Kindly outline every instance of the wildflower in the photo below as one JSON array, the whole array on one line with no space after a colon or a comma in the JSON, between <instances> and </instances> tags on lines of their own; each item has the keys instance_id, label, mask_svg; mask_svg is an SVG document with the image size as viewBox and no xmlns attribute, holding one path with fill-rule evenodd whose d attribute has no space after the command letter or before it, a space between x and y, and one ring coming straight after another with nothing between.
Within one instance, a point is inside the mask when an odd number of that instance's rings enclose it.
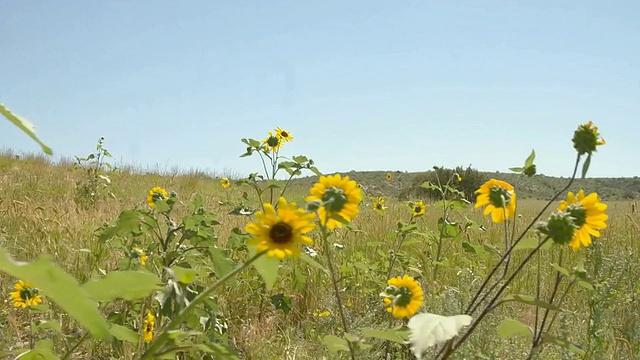
<instances>
[{"instance_id":1,"label":"wildflower","mask_svg":"<svg viewBox=\"0 0 640 360\"><path fill-rule=\"evenodd\" d=\"M154 208L156 202L160 200L164 200L168 199L169 196L167 192L164 188L158 187L153 187L149 192L147 196L146 200L148 204L151 208Z\"/></svg>"},{"instance_id":2,"label":"wildflower","mask_svg":"<svg viewBox=\"0 0 640 360\"><path fill-rule=\"evenodd\" d=\"M412 209L413 215L415 218L424 214L426 210L426 205L421 201L417 201L419 202L411 203L410 205Z\"/></svg>"},{"instance_id":3,"label":"wildflower","mask_svg":"<svg viewBox=\"0 0 640 360\"><path fill-rule=\"evenodd\" d=\"M258 246L257 251L260 252L267 250L267 256L276 257L281 260L285 257L298 257L300 254L300 250L297 244L308 245L313 245L312 239L303 235L309 232L315 228L315 224L311 222L316 214L306 212L297 208L295 203L292 202L288 204L284 197L279 198L277 212L270 203L264 204L264 212L257 212L255 215L259 222L250 223L245 227L245 231L251 234L258 235L249 241L250 244Z\"/></svg>"},{"instance_id":4,"label":"wildflower","mask_svg":"<svg viewBox=\"0 0 640 360\"><path fill-rule=\"evenodd\" d=\"M231 184L230 180L226 177L225 177L220 180L220 183L224 189L230 188Z\"/></svg>"},{"instance_id":5,"label":"wildflower","mask_svg":"<svg viewBox=\"0 0 640 360\"><path fill-rule=\"evenodd\" d=\"M148 260L148 256L144 250L140 247L139 246L135 246L134 248L133 246L133 254L135 258L139 259L141 265L146 265L146 261Z\"/></svg>"},{"instance_id":6,"label":"wildflower","mask_svg":"<svg viewBox=\"0 0 640 360\"><path fill-rule=\"evenodd\" d=\"M461 182L463 179L460 175L456 173L455 176L456 174L456 178L458 182Z\"/></svg>"},{"instance_id":7,"label":"wildflower","mask_svg":"<svg viewBox=\"0 0 640 360\"><path fill-rule=\"evenodd\" d=\"M515 214L516 204L516 196L513 186L506 182L494 179L491 179L483 184L475 193L478 194L476 201L475 207L478 208L486 205L483 215L491 214L492 220L495 223L503 223L506 218L513 219Z\"/></svg>"},{"instance_id":8,"label":"wildflower","mask_svg":"<svg viewBox=\"0 0 640 360\"><path fill-rule=\"evenodd\" d=\"M276 136L281 140L285 142L289 142L293 140L291 133L278 127L277 126L276 132Z\"/></svg>"},{"instance_id":9,"label":"wildflower","mask_svg":"<svg viewBox=\"0 0 640 360\"><path fill-rule=\"evenodd\" d=\"M413 316L419 309L422 305L424 298L423 292L418 282L413 278L405 274L403 277L396 277L388 280L388 285L386 289L380 294L383 298L383 302L389 312L396 318L407 318Z\"/></svg>"},{"instance_id":10,"label":"wildflower","mask_svg":"<svg viewBox=\"0 0 640 360\"><path fill-rule=\"evenodd\" d=\"M391 181L392 179L392 175L391 173L387 173L386 178L387 181Z\"/></svg>"},{"instance_id":11,"label":"wildflower","mask_svg":"<svg viewBox=\"0 0 640 360\"><path fill-rule=\"evenodd\" d=\"M10 293L14 307L20 307L25 308L29 306L35 306L43 302L42 298L39 294L39 290L33 286L30 282L26 282L20 279L18 282L14 284L14 291Z\"/></svg>"},{"instance_id":12,"label":"wildflower","mask_svg":"<svg viewBox=\"0 0 640 360\"><path fill-rule=\"evenodd\" d=\"M557 212L552 214L547 222L540 223L536 227L540 232L546 235L559 245L563 245L572 241L574 234L577 229L574 223L574 219L566 212Z\"/></svg>"},{"instance_id":13,"label":"wildflower","mask_svg":"<svg viewBox=\"0 0 640 360\"><path fill-rule=\"evenodd\" d=\"M282 141L278 136L273 134L274 133L270 131L268 137L263 140L263 144L265 145L266 150L270 151L277 152L282 145Z\"/></svg>"},{"instance_id":14,"label":"wildflower","mask_svg":"<svg viewBox=\"0 0 640 360\"><path fill-rule=\"evenodd\" d=\"M571 192L568 193L566 200L561 201L557 211L565 211L572 217L576 230L570 243L573 250L577 250L581 246L589 246L591 243L591 236L600 237L600 232L597 230L605 229L608 216L604 213L608 205L601 203L597 193L592 193L586 196L582 189L575 195Z\"/></svg>"},{"instance_id":15,"label":"wildflower","mask_svg":"<svg viewBox=\"0 0 640 360\"><path fill-rule=\"evenodd\" d=\"M143 330L143 335L144 341L149 344L152 340L154 335L155 321L155 316L150 312L148 312L146 317L144 321Z\"/></svg>"},{"instance_id":16,"label":"wildflower","mask_svg":"<svg viewBox=\"0 0 640 360\"><path fill-rule=\"evenodd\" d=\"M594 125L590 120L588 123L581 125L575 130L574 135L572 140L574 148L575 148L580 156L586 153L590 155L595 151L597 146L604 145L605 143L604 139L600 137L600 133L598 131L598 127Z\"/></svg>"},{"instance_id":17,"label":"wildflower","mask_svg":"<svg viewBox=\"0 0 640 360\"><path fill-rule=\"evenodd\" d=\"M330 316L330 312L327 310L323 311L319 311L317 310L313 312L313 316L316 317L326 317Z\"/></svg>"},{"instance_id":18,"label":"wildflower","mask_svg":"<svg viewBox=\"0 0 640 360\"><path fill-rule=\"evenodd\" d=\"M374 202L373 205L373 209L378 211L382 211L386 210L386 206L384 204L385 200L383 198L379 197L377 197Z\"/></svg>"},{"instance_id":19,"label":"wildflower","mask_svg":"<svg viewBox=\"0 0 640 360\"><path fill-rule=\"evenodd\" d=\"M346 222L352 221L357 215L359 211L358 205L362 200L362 194L355 181L350 180L348 176L342 178L340 174L330 176L321 176L318 183L314 184L310 191L311 195L306 198L306 202L321 201L323 205L318 208L321 223L326 225L330 230L342 226L341 222L330 217L338 215Z\"/></svg>"}]
</instances>

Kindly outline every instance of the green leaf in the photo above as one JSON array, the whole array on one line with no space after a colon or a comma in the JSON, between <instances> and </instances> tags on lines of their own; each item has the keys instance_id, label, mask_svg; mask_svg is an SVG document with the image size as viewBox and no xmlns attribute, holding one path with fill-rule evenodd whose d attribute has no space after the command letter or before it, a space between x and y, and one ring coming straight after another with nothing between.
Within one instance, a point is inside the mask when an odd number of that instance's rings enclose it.
<instances>
[{"instance_id":1,"label":"green leaf","mask_svg":"<svg viewBox=\"0 0 640 360\"><path fill-rule=\"evenodd\" d=\"M524 170L524 168L520 167L510 167L509 170L511 170L513 172L518 173L522 173Z\"/></svg>"},{"instance_id":2,"label":"green leaf","mask_svg":"<svg viewBox=\"0 0 640 360\"><path fill-rule=\"evenodd\" d=\"M531 153L525 161L524 167L527 168L531 167L533 165L535 158L536 154L534 149L533 148Z\"/></svg>"},{"instance_id":3,"label":"green leaf","mask_svg":"<svg viewBox=\"0 0 640 360\"><path fill-rule=\"evenodd\" d=\"M563 275L569 277L570 277L570 274L568 270L555 263L552 263L551 266Z\"/></svg>"},{"instance_id":4,"label":"green leaf","mask_svg":"<svg viewBox=\"0 0 640 360\"><path fill-rule=\"evenodd\" d=\"M317 167L313 166L308 169L311 170L314 174L318 176L322 176L323 174L319 171Z\"/></svg>"},{"instance_id":5,"label":"green leaf","mask_svg":"<svg viewBox=\"0 0 640 360\"><path fill-rule=\"evenodd\" d=\"M252 264L253 266L258 272L265 282L266 290L271 290L276 281L278 273L280 263L278 259L274 257L270 257L265 254L256 259ZM248 246L249 252L249 256L253 257L257 252L256 246Z\"/></svg>"},{"instance_id":6,"label":"green leaf","mask_svg":"<svg viewBox=\"0 0 640 360\"><path fill-rule=\"evenodd\" d=\"M113 336L117 339L121 341L130 342L128 343L138 344L140 339L140 334L126 327L112 323L110 331Z\"/></svg>"},{"instance_id":7,"label":"green leaf","mask_svg":"<svg viewBox=\"0 0 640 360\"><path fill-rule=\"evenodd\" d=\"M335 353L342 351L350 351L348 343L345 339L332 335L328 335L323 338L323 344L327 347L330 352Z\"/></svg>"},{"instance_id":8,"label":"green leaf","mask_svg":"<svg viewBox=\"0 0 640 360\"><path fill-rule=\"evenodd\" d=\"M304 163L308 161L308 158L306 156L302 156L303 155L299 156L293 156L292 158L296 163L300 164Z\"/></svg>"},{"instance_id":9,"label":"green leaf","mask_svg":"<svg viewBox=\"0 0 640 360\"><path fill-rule=\"evenodd\" d=\"M502 321L498 327L498 333L501 338L504 339L520 336L527 337L533 336L533 332L531 328L527 325L519 321L507 318Z\"/></svg>"},{"instance_id":10,"label":"green leaf","mask_svg":"<svg viewBox=\"0 0 640 360\"><path fill-rule=\"evenodd\" d=\"M441 192L442 191L439 186L436 185L428 181L426 182L422 183L420 187L431 190L437 190Z\"/></svg>"},{"instance_id":11,"label":"green leaf","mask_svg":"<svg viewBox=\"0 0 640 360\"><path fill-rule=\"evenodd\" d=\"M233 270L235 266L232 260L228 258L227 254L225 249L212 247L209 250L210 257L212 261L217 277L221 278Z\"/></svg>"},{"instance_id":12,"label":"green leaf","mask_svg":"<svg viewBox=\"0 0 640 360\"><path fill-rule=\"evenodd\" d=\"M502 299L500 303L508 302L509 301L513 301L535 306L542 308L560 312L563 310L557 306L540 300L536 300L533 296L527 295L517 294L509 295Z\"/></svg>"},{"instance_id":13,"label":"green leaf","mask_svg":"<svg viewBox=\"0 0 640 360\"><path fill-rule=\"evenodd\" d=\"M168 212L170 210L170 206L169 205L166 201L162 200L158 200L154 202L154 208L157 212L164 213Z\"/></svg>"},{"instance_id":14,"label":"green leaf","mask_svg":"<svg viewBox=\"0 0 640 360\"><path fill-rule=\"evenodd\" d=\"M95 280L91 280L82 285L82 287L90 297L96 301L108 301L120 298L127 300L134 300L143 298L148 296L154 291L162 289L160 281L156 275L149 272L135 271L115 271L108 273L105 277Z\"/></svg>"},{"instance_id":15,"label":"green leaf","mask_svg":"<svg viewBox=\"0 0 640 360\"><path fill-rule=\"evenodd\" d=\"M456 238L460 234L461 230L457 223L452 221L446 220L441 217L437 222L437 227L441 234L442 238Z\"/></svg>"},{"instance_id":16,"label":"green leaf","mask_svg":"<svg viewBox=\"0 0 640 360\"><path fill-rule=\"evenodd\" d=\"M174 274L177 281L183 284L188 284L194 281L196 277L196 273L194 269L181 267L177 266L172 266L171 269Z\"/></svg>"},{"instance_id":17,"label":"green leaf","mask_svg":"<svg viewBox=\"0 0 640 360\"><path fill-rule=\"evenodd\" d=\"M59 322L48 320L36 320L35 323L34 330L52 330L58 333L62 332L61 331L61 326Z\"/></svg>"},{"instance_id":18,"label":"green leaf","mask_svg":"<svg viewBox=\"0 0 640 360\"><path fill-rule=\"evenodd\" d=\"M408 333L406 331L402 331L393 329L387 329L383 330L372 328L364 328L362 334L362 336L366 338L375 338L389 341L401 344L405 344L407 340Z\"/></svg>"},{"instance_id":19,"label":"green leaf","mask_svg":"<svg viewBox=\"0 0 640 360\"><path fill-rule=\"evenodd\" d=\"M219 343L211 343L209 344L197 344L193 346L193 349L203 352L207 353L214 354L216 360L239 360L240 358L234 352L224 345Z\"/></svg>"},{"instance_id":20,"label":"green leaf","mask_svg":"<svg viewBox=\"0 0 640 360\"><path fill-rule=\"evenodd\" d=\"M327 274L328 275L330 274L327 269L322 266L321 264L316 261L310 256L307 254L303 252L301 252L300 257L300 259L308 264L313 267Z\"/></svg>"},{"instance_id":21,"label":"green leaf","mask_svg":"<svg viewBox=\"0 0 640 360\"><path fill-rule=\"evenodd\" d=\"M585 178L589 168L591 160L591 154L589 154L583 164L581 178L583 179Z\"/></svg>"},{"instance_id":22,"label":"green leaf","mask_svg":"<svg viewBox=\"0 0 640 360\"><path fill-rule=\"evenodd\" d=\"M282 186L279 181L275 180L267 180L266 183L267 184L264 190L271 189L281 188Z\"/></svg>"},{"instance_id":23,"label":"green leaf","mask_svg":"<svg viewBox=\"0 0 640 360\"><path fill-rule=\"evenodd\" d=\"M285 314L289 314L292 308L291 303L291 298L285 294L279 293L280 294L273 295L271 298L271 302L277 310L282 310Z\"/></svg>"},{"instance_id":24,"label":"green leaf","mask_svg":"<svg viewBox=\"0 0 640 360\"><path fill-rule=\"evenodd\" d=\"M537 247L539 243L539 242L538 238L534 237L530 237L532 238L526 238L517 243L513 250L533 249ZM545 250L550 248L555 244L551 241L547 241L541 248L541 250Z\"/></svg>"},{"instance_id":25,"label":"green leaf","mask_svg":"<svg viewBox=\"0 0 640 360\"><path fill-rule=\"evenodd\" d=\"M56 303L80 324L89 330L94 337L104 339L110 337L108 326L98 309L96 303L90 299L86 290L80 287L76 280L57 266L47 257L40 258L30 263L16 262L12 259L5 249L0 248L0 271L22 280L30 282L41 291L49 299Z\"/></svg>"},{"instance_id":26,"label":"green leaf","mask_svg":"<svg viewBox=\"0 0 640 360\"><path fill-rule=\"evenodd\" d=\"M542 336L543 342L557 345L575 353L579 355L583 356L585 355L585 351L575 344L563 339L561 339L547 333L543 333Z\"/></svg>"},{"instance_id":27,"label":"green leaf","mask_svg":"<svg viewBox=\"0 0 640 360\"><path fill-rule=\"evenodd\" d=\"M42 149L46 154L51 155L53 154L52 150L37 138L35 134L35 128L33 124L26 120L11 112L4 104L0 103L0 112L5 118L11 122L25 133L41 146Z\"/></svg>"}]
</instances>

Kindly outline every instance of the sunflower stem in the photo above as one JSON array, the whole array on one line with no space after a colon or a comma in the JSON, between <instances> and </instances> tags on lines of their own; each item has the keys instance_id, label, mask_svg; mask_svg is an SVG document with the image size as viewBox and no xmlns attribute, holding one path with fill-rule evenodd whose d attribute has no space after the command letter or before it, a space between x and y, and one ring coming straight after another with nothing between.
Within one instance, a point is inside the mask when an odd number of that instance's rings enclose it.
<instances>
[{"instance_id":1,"label":"sunflower stem","mask_svg":"<svg viewBox=\"0 0 640 360\"><path fill-rule=\"evenodd\" d=\"M556 273L556 279L552 293L548 304L553 304L558 289L563 276L558 270ZM546 309L543 317L542 322L536 337L534 341L534 348L537 346L541 339L542 330L544 329L549 313L549 309ZM562 267L563 257L563 248L561 248L559 256L558 265Z\"/></svg>"},{"instance_id":2,"label":"sunflower stem","mask_svg":"<svg viewBox=\"0 0 640 360\"><path fill-rule=\"evenodd\" d=\"M242 270L246 268L256 260L267 252L267 250L257 253L251 258L241 265L237 267L202 292L197 296L181 311L174 317L167 327L157 339L151 343L150 347L144 352L140 358L142 360L152 358L155 354L165 343L168 339L171 330L175 330L183 321L188 313L192 311L195 307L201 303L215 290Z\"/></svg>"},{"instance_id":3,"label":"sunflower stem","mask_svg":"<svg viewBox=\"0 0 640 360\"><path fill-rule=\"evenodd\" d=\"M90 334L89 332L85 332L83 336L80 338L78 342L65 353L61 359L62 360L67 360L80 345L81 345L89 338Z\"/></svg>"}]
</instances>

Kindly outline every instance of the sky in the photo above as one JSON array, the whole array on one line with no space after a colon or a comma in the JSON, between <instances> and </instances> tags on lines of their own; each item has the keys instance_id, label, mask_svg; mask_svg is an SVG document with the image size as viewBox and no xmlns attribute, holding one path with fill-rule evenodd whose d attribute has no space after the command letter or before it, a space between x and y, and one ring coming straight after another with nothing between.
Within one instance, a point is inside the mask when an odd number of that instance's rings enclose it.
<instances>
[{"instance_id":1,"label":"sky","mask_svg":"<svg viewBox=\"0 0 640 360\"><path fill-rule=\"evenodd\" d=\"M35 125L37 135L53 149L55 158L89 154L102 135L115 163L150 169L200 169L218 174L243 176L261 169L259 157L239 158L245 150L242 138L262 139L277 126L287 129L295 139L281 150L283 156L305 155L313 159L322 173L358 171L424 171L436 166L469 166L484 171L504 171L520 165L534 148L539 174L569 177L575 157L570 138L578 125L593 120L606 140L591 162L589 177L640 177L640 145L640 3L636 1L331 1L84 1L0 0L0 102ZM0 148L29 153L40 152L39 146L8 122L0 120Z\"/></svg>"}]
</instances>

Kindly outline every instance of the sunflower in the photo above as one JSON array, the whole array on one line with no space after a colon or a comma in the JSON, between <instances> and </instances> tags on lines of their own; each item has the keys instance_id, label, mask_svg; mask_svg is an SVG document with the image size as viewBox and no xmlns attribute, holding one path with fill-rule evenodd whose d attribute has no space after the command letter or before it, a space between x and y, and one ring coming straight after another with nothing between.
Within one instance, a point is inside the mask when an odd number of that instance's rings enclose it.
<instances>
[{"instance_id":1,"label":"sunflower","mask_svg":"<svg viewBox=\"0 0 640 360\"><path fill-rule=\"evenodd\" d=\"M230 188L231 184L230 180L226 177L225 177L220 180L220 183L224 189Z\"/></svg>"},{"instance_id":2,"label":"sunflower","mask_svg":"<svg viewBox=\"0 0 640 360\"><path fill-rule=\"evenodd\" d=\"M282 145L283 141L279 138L277 134L275 135L270 130L268 137L263 140L263 144L265 145L266 150L270 151L277 152Z\"/></svg>"},{"instance_id":3,"label":"sunflower","mask_svg":"<svg viewBox=\"0 0 640 360\"><path fill-rule=\"evenodd\" d=\"M605 144L605 140L601 137L597 127L590 121L587 123L579 126L578 129L574 132L574 136L572 140L575 148L581 156L586 153L590 155L595 151L597 147Z\"/></svg>"},{"instance_id":4,"label":"sunflower","mask_svg":"<svg viewBox=\"0 0 640 360\"><path fill-rule=\"evenodd\" d=\"M148 256L144 250L140 247L139 246L135 246L134 248L133 246L133 255L139 260L141 265L146 265L146 261L148 260Z\"/></svg>"},{"instance_id":5,"label":"sunflower","mask_svg":"<svg viewBox=\"0 0 640 360\"><path fill-rule=\"evenodd\" d=\"M396 318L408 318L413 316L419 309L422 305L424 298L423 292L418 282L412 277L405 274L403 277L396 277L388 280L388 287L380 294L383 298L383 302L389 312Z\"/></svg>"},{"instance_id":6,"label":"sunflower","mask_svg":"<svg viewBox=\"0 0 640 360\"><path fill-rule=\"evenodd\" d=\"M391 173L387 173L386 178L387 181L391 181L392 179L392 175Z\"/></svg>"},{"instance_id":7,"label":"sunflower","mask_svg":"<svg viewBox=\"0 0 640 360\"><path fill-rule=\"evenodd\" d=\"M276 136L281 140L287 142L289 142L293 140L291 133L278 127L276 129Z\"/></svg>"},{"instance_id":8,"label":"sunflower","mask_svg":"<svg viewBox=\"0 0 640 360\"><path fill-rule=\"evenodd\" d=\"M245 231L257 236L248 241L252 245L257 245L257 251L260 252L267 250L267 255L281 260L285 257L298 257L300 254L300 250L297 244L312 245L313 243L312 239L303 235L314 229L315 225L312 221L316 214L306 212L297 208L295 203L292 202L288 204L284 197L279 198L277 212L272 205L267 202L264 206L264 212L258 212L255 214L258 222L250 223L245 227Z\"/></svg>"},{"instance_id":9,"label":"sunflower","mask_svg":"<svg viewBox=\"0 0 640 360\"><path fill-rule=\"evenodd\" d=\"M169 197L167 192L164 188L158 187L153 187L149 192L147 196L146 200L148 204L151 208L154 208L155 204L156 201L161 200L165 200Z\"/></svg>"},{"instance_id":10,"label":"sunflower","mask_svg":"<svg viewBox=\"0 0 640 360\"><path fill-rule=\"evenodd\" d=\"M513 186L506 182L494 179L491 179L485 183L474 193L478 194L475 206L477 208L487 205L483 212L483 215L487 215L491 212L492 221L495 223L502 223L505 221L505 217L510 219L514 218L516 207L516 195Z\"/></svg>"},{"instance_id":11,"label":"sunflower","mask_svg":"<svg viewBox=\"0 0 640 360\"><path fill-rule=\"evenodd\" d=\"M426 205L421 201L420 201L410 204L412 209L413 215L415 218L424 214L426 210Z\"/></svg>"},{"instance_id":12,"label":"sunflower","mask_svg":"<svg viewBox=\"0 0 640 360\"><path fill-rule=\"evenodd\" d=\"M601 203L597 193L591 193L585 197L584 191L580 190L575 196L572 192L568 193L566 200L562 200L557 211L563 211L569 214L574 220L574 224L576 228L570 245L574 251L583 246L589 246L591 243L591 236L600 237L600 232L598 231L606 228L606 221L609 217L604 213L608 205Z\"/></svg>"},{"instance_id":13,"label":"sunflower","mask_svg":"<svg viewBox=\"0 0 640 360\"><path fill-rule=\"evenodd\" d=\"M333 215L339 216L347 222L352 221L357 215L359 211L358 205L362 200L362 194L355 181L351 180L346 175L343 179L339 173L331 176L321 176L319 180L310 190L311 195L306 198L306 202L318 202L322 204L318 209L318 211L321 223L331 229L342 226L341 222L330 217Z\"/></svg>"},{"instance_id":14,"label":"sunflower","mask_svg":"<svg viewBox=\"0 0 640 360\"><path fill-rule=\"evenodd\" d=\"M30 282L24 282L23 280L19 280L14 286L15 291L10 293L14 307L20 307L25 308L29 306L35 306L44 302L39 294L39 290L33 286Z\"/></svg>"},{"instance_id":15,"label":"sunflower","mask_svg":"<svg viewBox=\"0 0 640 360\"><path fill-rule=\"evenodd\" d=\"M383 198L379 197L377 197L374 202L372 206L374 210L381 211L382 211L386 210L386 206L384 204L385 200Z\"/></svg>"},{"instance_id":16,"label":"sunflower","mask_svg":"<svg viewBox=\"0 0 640 360\"><path fill-rule=\"evenodd\" d=\"M143 335L144 341L149 344L152 340L154 335L155 323L155 316L150 312L148 312L145 318L143 326Z\"/></svg>"}]
</instances>

